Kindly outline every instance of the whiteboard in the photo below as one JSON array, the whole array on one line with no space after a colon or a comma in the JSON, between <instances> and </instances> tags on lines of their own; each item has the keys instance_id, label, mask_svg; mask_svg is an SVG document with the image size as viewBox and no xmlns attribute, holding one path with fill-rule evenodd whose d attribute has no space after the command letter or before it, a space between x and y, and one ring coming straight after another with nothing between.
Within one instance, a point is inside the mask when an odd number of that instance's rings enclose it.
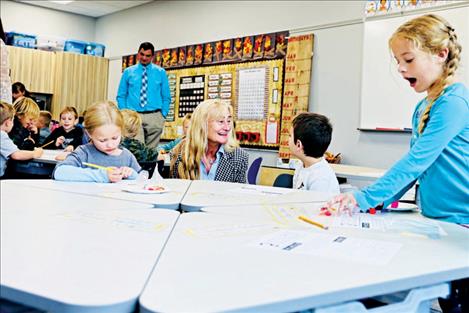
<instances>
[{"instance_id":1,"label":"whiteboard","mask_svg":"<svg viewBox=\"0 0 469 313\"><path fill-rule=\"evenodd\" d=\"M411 119L416 103L425 97L426 93L416 93L397 71L397 67L392 55L388 46L388 40L394 31L403 23L426 12L413 15L389 17L364 22L364 46L362 64L362 73L360 119L360 129L375 129L379 128L398 129L411 128ZM455 28L459 43L462 45L461 61L457 72L459 80L469 86L469 3L465 6L456 8L447 8L443 10L436 10L432 13L442 16Z\"/></svg>"}]
</instances>

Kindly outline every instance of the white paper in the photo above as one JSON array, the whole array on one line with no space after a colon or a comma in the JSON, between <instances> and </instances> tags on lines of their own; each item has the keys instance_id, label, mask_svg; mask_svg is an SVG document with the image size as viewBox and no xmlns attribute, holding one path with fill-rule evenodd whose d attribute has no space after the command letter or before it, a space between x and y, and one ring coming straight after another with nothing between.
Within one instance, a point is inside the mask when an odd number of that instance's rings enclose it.
<instances>
[{"instance_id":1,"label":"white paper","mask_svg":"<svg viewBox=\"0 0 469 313\"><path fill-rule=\"evenodd\" d=\"M359 213L351 216L345 215L338 216L334 218L333 227L343 227L365 229L370 229L383 231L386 229L385 224L384 217L380 216L363 213Z\"/></svg>"},{"instance_id":2,"label":"white paper","mask_svg":"<svg viewBox=\"0 0 469 313\"><path fill-rule=\"evenodd\" d=\"M238 102L237 119L242 120L265 120L266 88L266 68L253 68L251 69L239 70L238 79Z\"/></svg>"},{"instance_id":3,"label":"white paper","mask_svg":"<svg viewBox=\"0 0 469 313\"><path fill-rule=\"evenodd\" d=\"M278 67L274 67L273 70L273 81L276 82L279 80L279 69Z\"/></svg>"},{"instance_id":4,"label":"white paper","mask_svg":"<svg viewBox=\"0 0 469 313\"><path fill-rule=\"evenodd\" d=\"M277 139L278 131L278 123L276 122L268 122L266 128L266 138L265 142L269 144L274 144L278 142L278 137Z\"/></svg>"},{"instance_id":5,"label":"white paper","mask_svg":"<svg viewBox=\"0 0 469 313\"><path fill-rule=\"evenodd\" d=\"M330 258L350 261L367 264L379 265L383 266L389 263L403 245L401 244L377 240L373 240L357 238L332 234L318 233L299 231L280 230L273 234L267 235L256 241L248 244L250 246L279 251L286 253L291 253L313 255L326 258Z\"/></svg>"}]
</instances>

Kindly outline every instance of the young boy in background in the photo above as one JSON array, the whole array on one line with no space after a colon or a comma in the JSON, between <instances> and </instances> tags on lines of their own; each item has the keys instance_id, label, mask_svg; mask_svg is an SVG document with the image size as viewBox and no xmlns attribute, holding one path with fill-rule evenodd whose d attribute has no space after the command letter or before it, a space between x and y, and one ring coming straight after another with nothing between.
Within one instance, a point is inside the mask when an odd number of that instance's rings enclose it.
<instances>
[{"instance_id":1,"label":"young boy in background","mask_svg":"<svg viewBox=\"0 0 469 313\"><path fill-rule=\"evenodd\" d=\"M121 112L123 116L124 124L123 138L121 144L121 145L129 150L136 158L139 163L146 162L155 162L156 164L158 154L157 149L153 149L147 146L143 143L135 138L141 128L142 120L139 114L133 110L123 109Z\"/></svg>"},{"instance_id":2,"label":"young boy in background","mask_svg":"<svg viewBox=\"0 0 469 313\"><path fill-rule=\"evenodd\" d=\"M9 158L16 160L27 160L40 157L43 152L42 148L36 148L32 151L24 150L19 150L18 148L9 137L8 134L11 130L14 124L13 120L15 115L15 110L13 106L1 100L0 105L0 178L5 174L6 164Z\"/></svg>"},{"instance_id":3,"label":"young boy in background","mask_svg":"<svg viewBox=\"0 0 469 313\"><path fill-rule=\"evenodd\" d=\"M41 110L39 116L39 117L36 123L36 126L39 132L39 145L45 144L44 143L45 139L51 134L50 125L50 124L52 117L51 113L49 111Z\"/></svg>"},{"instance_id":4,"label":"young boy in background","mask_svg":"<svg viewBox=\"0 0 469 313\"><path fill-rule=\"evenodd\" d=\"M289 147L293 156L299 159L302 162L296 167L293 180L293 188L318 191L335 195L340 193L339 185L335 173L331 167L323 157L331 141L332 133L332 127L327 117L322 115L308 112L309 113L301 113L293 119L290 131Z\"/></svg>"}]
</instances>

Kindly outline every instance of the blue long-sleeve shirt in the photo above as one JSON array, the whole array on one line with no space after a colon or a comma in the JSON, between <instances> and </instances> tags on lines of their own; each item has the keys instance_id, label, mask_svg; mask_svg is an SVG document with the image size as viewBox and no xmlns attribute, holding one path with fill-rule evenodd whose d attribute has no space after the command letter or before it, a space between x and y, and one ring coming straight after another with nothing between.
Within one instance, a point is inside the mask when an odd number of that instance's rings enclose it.
<instances>
[{"instance_id":1,"label":"blue long-sleeve shirt","mask_svg":"<svg viewBox=\"0 0 469 313\"><path fill-rule=\"evenodd\" d=\"M88 167L82 163L90 163L105 167L129 167L133 169L132 175L126 179L136 179L141 168L136 159L127 149L123 148L120 155L108 155L96 149L96 147L91 143L79 146L76 150L69 154L63 162L59 162L54 169L53 178L57 180L66 181L72 181L95 182L103 183L110 182L108 176L107 171L103 169L97 169Z\"/></svg>"},{"instance_id":2,"label":"blue long-sleeve shirt","mask_svg":"<svg viewBox=\"0 0 469 313\"><path fill-rule=\"evenodd\" d=\"M119 109L130 109L138 112L147 111L152 111L160 109L163 117L166 117L169 111L169 107L171 100L168 78L164 69L151 63L147 65L147 105L143 108L140 103L140 96L142 83L143 67L144 66L139 63L126 69L123 73L120 82L117 95L117 100Z\"/></svg>"},{"instance_id":3,"label":"blue long-sleeve shirt","mask_svg":"<svg viewBox=\"0 0 469 313\"><path fill-rule=\"evenodd\" d=\"M447 87L442 95L436 100L431 109L429 119L425 129L422 134L418 134L418 126L420 118L428 103L426 99L419 102L413 114L413 132L410 151L383 176L370 186L354 193L356 199L360 208L364 210L376 206L382 202L386 205L390 202L396 200L418 180L420 184L418 197L420 201L419 205L424 216L450 222L465 224L469 224L469 89L460 82Z\"/></svg>"},{"instance_id":4,"label":"blue long-sleeve shirt","mask_svg":"<svg viewBox=\"0 0 469 313\"><path fill-rule=\"evenodd\" d=\"M180 137L175 139L174 140L167 143L158 145L157 147L157 151L159 152L163 150L167 152L172 150L175 146L179 144L183 138L184 137Z\"/></svg>"}]
</instances>

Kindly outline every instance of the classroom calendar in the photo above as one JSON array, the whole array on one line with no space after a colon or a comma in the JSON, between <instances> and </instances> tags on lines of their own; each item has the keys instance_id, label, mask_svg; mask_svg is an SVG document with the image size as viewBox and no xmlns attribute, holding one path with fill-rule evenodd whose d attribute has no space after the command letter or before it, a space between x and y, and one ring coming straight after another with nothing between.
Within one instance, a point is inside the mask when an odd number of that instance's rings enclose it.
<instances>
[{"instance_id":1,"label":"classroom calendar","mask_svg":"<svg viewBox=\"0 0 469 313\"><path fill-rule=\"evenodd\" d=\"M268 85L266 84L267 70L264 66L260 68L244 69L238 71L238 95L237 118L239 120L264 120L266 117L266 109L267 99L266 92Z\"/></svg>"}]
</instances>

